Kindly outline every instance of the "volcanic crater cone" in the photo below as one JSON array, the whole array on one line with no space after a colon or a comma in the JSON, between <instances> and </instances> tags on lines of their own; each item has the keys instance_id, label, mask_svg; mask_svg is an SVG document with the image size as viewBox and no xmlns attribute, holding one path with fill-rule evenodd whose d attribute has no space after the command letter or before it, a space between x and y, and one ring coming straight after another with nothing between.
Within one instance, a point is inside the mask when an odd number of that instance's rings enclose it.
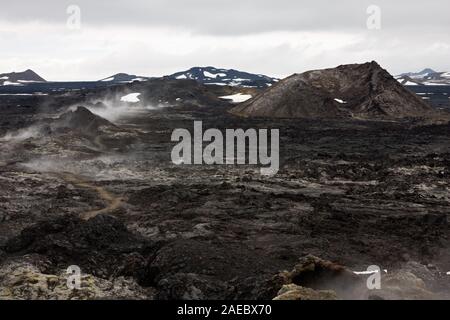
<instances>
[{"instance_id":1,"label":"volcanic crater cone","mask_svg":"<svg viewBox=\"0 0 450 320\"><path fill-rule=\"evenodd\" d=\"M102 130L104 128L112 129L117 127L114 124L103 118L99 116L94 114L85 107L79 106L76 110L67 112L61 115L52 125L53 129L59 130L64 129L69 129L83 133L87 135L98 135Z\"/></svg>"},{"instance_id":2,"label":"volcanic crater cone","mask_svg":"<svg viewBox=\"0 0 450 320\"><path fill-rule=\"evenodd\" d=\"M361 118L365 119L382 118L393 119L413 117L417 118L426 117L433 113L433 108L416 95L404 87L376 62L360 64L342 65L336 68L311 71L300 74L295 74L285 79L253 98L233 108L231 112L237 115L249 117L292 118Z\"/></svg>"}]
</instances>

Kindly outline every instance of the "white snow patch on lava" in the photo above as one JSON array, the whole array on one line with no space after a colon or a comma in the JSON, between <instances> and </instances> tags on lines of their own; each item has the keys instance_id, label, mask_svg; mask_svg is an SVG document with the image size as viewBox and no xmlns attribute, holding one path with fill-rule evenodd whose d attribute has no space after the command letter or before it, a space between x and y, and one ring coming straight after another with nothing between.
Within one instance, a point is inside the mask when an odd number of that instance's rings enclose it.
<instances>
[{"instance_id":1,"label":"white snow patch on lava","mask_svg":"<svg viewBox=\"0 0 450 320\"><path fill-rule=\"evenodd\" d=\"M223 99L230 100L234 103L239 103L244 102L252 98L252 95L247 94L237 93L237 94L226 96L222 96L218 98Z\"/></svg>"},{"instance_id":2,"label":"white snow patch on lava","mask_svg":"<svg viewBox=\"0 0 450 320\"><path fill-rule=\"evenodd\" d=\"M141 93L131 93L121 97L120 101L124 102L135 103L140 102L139 95L140 97Z\"/></svg>"},{"instance_id":3,"label":"white snow patch on lava","mask_svg":"<svg viewBox=\"0 0 450 320\"><path fill-rule=\"evenodd\" d=\"M347 102L341 99L336 98L333 100L341 104L346 104Z\"/></svg>"}]
</instances>

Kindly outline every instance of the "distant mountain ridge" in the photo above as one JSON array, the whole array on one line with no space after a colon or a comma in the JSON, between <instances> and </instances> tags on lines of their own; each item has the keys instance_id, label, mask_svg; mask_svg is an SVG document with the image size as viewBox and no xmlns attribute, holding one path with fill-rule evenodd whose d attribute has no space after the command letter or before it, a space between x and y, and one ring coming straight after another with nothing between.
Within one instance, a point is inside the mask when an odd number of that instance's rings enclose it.
<instances>
[{"instance_id":1,"label":"distant mountain ridge","mask_svg":"<svg viewBox=\"0 0 450 320\"><path fill-rule=\"evenodd\" d=\"M414 78L414 77L418 77L420 78L426 76L426 75L435 73L437 72L430 68L426 68L419 72L410 72L401 74L401 76L408 76Z\"/></svg>"},{"instance_id":2,"label":"distant mountain ridge","mask_svg":"<svg viewBox=\"0 0 450 320\"><path fill-rule=\"evenodd\" d=\"M267 88L279 81L279 79L260 74L256 74L230 69L225 69L210 66L206 67L194 67L188 70L179 72L166 76L171 79L182 80L193 80L206 85L237 86L253 88ZM110 77L98 80L102 82L113 83L127 83L137 81L147 81L156 77L141 76L126 74L128 73L119 73Z\"/></svg>"},{"instance_id":3,"label":"distant mountain ridge","mask_svg":"<svg viewBox=\"0 0 450 320\"><path fill-rule=\"evenodd\" d=\"M404 85L411 86L422 85L420 86L441 85L450 85L450 72L437 72L430 68L426 68L420 72L414 73L416 72L410 72L401 74L395 77L397 81Z\"/></svg>"},{"instance_id":4,"label":"distant mountain ridge","mask_svg":"<svg viewBox=\"0 0 450 320\"><path fill-rule=\"evenodd\" d=\"M256 88L267 88L279 81L279 79L260 74L256 74L230 69L222 69L209 66L207 67L194 67L186 71L178 72L168 76L169 77L175 79L188 79L195 80L203 84L210 85L219 85L238 86Z\"/></svg>"},{"instance_id":5,"label":"distant mountain ridge","mask_svg":"<svg viewBox=\"0 0 450 320\"><path fill-rule=\"evenodd\" d=\"M20 72L16 72L6 73L0 74L0 85L5 86L9 85L12 86L22 86L27 83L46 82L46 80L41 77L31 69L27 69L26 71Z\"/></svg>"},{"instance_id":6,"label":"distant mountain ridge","mask_svg":"<svg viewBox=\"0 0 450 320\"><path fill-rule=\"evenodd\" d=\"M180 80L184 79L189 80L194 80L202 84L209 85L231 86L236 87L259 88L263 89L271 86L280 80L279 79L260 74L256 74L230 69L221 69L213 67L194 67L188 70L175 73L164 77L172 79ZM140 76L126 73L118 73L108 77L95 81L52 81L48 82L38 75L30 69L23 72L17 72L0 74L0 85L9 87L26 87L26 84L41 83L45 82L51 87L51 91L57 91L62 90L66 87L70 90L82 89L101 86L100 87L127 83L148 81L159 77ZM39 85L38 90L47 92L45 85ZM20 88L10 89L17 93Z\"/></svg>"},{"instance_id":7,"label":"distant mountain ridge","mask_svg":"<svg viewBox=\"0 0 450 320\"><path fill-rule=\"evenodd\" d=\"M102 82L119 83L128 83L136 81L146 81L152 79L151 77L142 76L132 75L125 73L119 73L100 80L98 80Z\"/></svg>"}]
</instances>

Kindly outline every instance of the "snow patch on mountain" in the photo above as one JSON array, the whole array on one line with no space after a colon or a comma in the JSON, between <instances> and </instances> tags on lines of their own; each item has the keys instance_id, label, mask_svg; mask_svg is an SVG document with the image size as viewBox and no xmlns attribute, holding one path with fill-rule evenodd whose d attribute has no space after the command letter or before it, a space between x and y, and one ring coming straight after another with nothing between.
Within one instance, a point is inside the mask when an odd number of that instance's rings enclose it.
<instances>
[{"instance_id":1,"label":"snow patch on mountain","mask_svg":"<svg viewBox=\"0 0 450 320\"><path fill-rule=\"evenodd\" d=\"M227 76L227 74L225 73L220 73L214 74L207 71L204 71L203 73L205 77L213 78L215 79L219 77L219 78L222 77L222 78Z\"/></svg>"},{"instance_id":2,"label":"snow patch on mountain","mask_svg":"<svg viewBox=\"0 0 450 320\"><path fill-rule=\"evenodd\" d=\"M17 82L5 81L3 83L4 86L23 86L23 84Z\"/></svg>"}]
</instances>

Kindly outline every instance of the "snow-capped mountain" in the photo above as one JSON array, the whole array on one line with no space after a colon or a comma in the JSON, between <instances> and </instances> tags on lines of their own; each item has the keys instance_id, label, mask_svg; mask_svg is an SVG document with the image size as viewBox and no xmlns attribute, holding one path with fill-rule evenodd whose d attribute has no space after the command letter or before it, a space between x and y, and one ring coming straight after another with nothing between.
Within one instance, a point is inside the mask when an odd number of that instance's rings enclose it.
<instances>
[{"instance_id":1,"label":"snow-capped mountain","mask_svg":"<svg viewBox=\"0 0 450 320\"><path fill-rule=\"evenodd\" d=\"M207 85L220 85L237 86L259 88L264 88L272 86L275 83L279 81L279 79L266 76L265 75L249 73L232 69L220 69L212 67L194 67L189 70L175 73L167 77L178 79L191 79Z\"/></svg>"},{"instance_id":2,"label":"snow-capped mountain","mask_svg":"<svg viewBox=\"0 0 450 320\"><path fill-rule=\"evenodd\" d=\"M119 73L104 79L98 80L102 82L119 83L128 83L136 81L146 81L151 79L152 78L148 77L132 75L125 73Z\"/></svg>"},{"instance_id":3,"label":"snow-capped mountain","mask_svg":"<svg viewBox=\"0 0 450 320\"><path fill-rule=\"evenodd\" d=\"M29 69L23 72L18 72L6 73L0 74L0 85L5 86L22 86L28 83L33 83L46 82L46 80L45 80L33 71Z\"/></svg>"},{"instance_id":4,"label":"snow-capped mountain","mask_svg":"<svg viewBox=\"0 0 450 320\"><path fill-rule=\"evenodd\" d=\"M399 75L395 77L398 81L404 85L410 86L417 85L450 85L450 72L437 72L431 69L427 68L420 72L416 73L406 73Z\"/></svg>"},{"instance_id":5,"label":"snow-capped mountain","mask_svg":"<svg viewBox=\"0 0 450 320\"><path fill-rule=\"evenodd\" d=\"M427 68L419 72L410 72L401 74L401 76L407 76L413 78L422 78L430 74L437 73L433 69Z\"/></svg>"}]
</instances>

